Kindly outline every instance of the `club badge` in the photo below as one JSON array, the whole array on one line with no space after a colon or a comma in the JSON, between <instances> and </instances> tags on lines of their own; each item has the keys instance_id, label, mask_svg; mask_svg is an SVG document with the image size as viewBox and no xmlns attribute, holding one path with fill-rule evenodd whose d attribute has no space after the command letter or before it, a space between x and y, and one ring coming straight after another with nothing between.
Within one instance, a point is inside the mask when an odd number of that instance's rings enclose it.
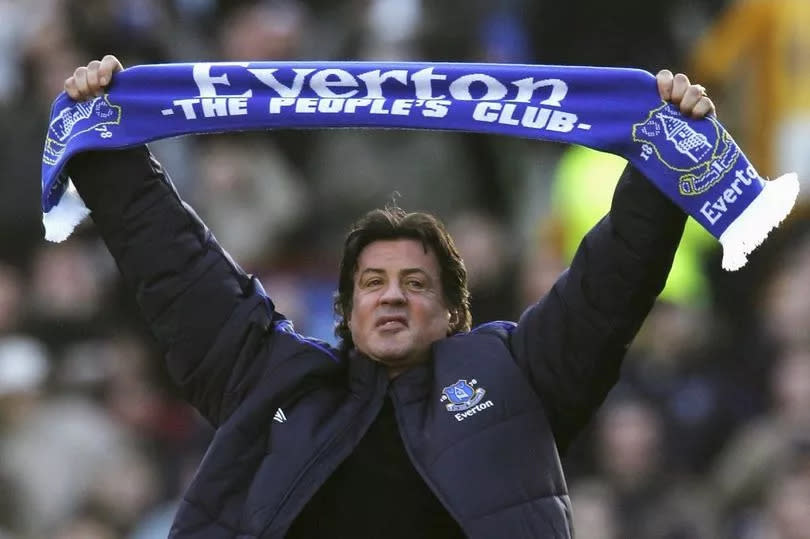
<instances>
[{"instance_id":1,"label":"club badge","mask_svg":"<svg viewBox=\"0 0 810 539\"><path fill-rule=\"evenodd\" d=\"M666 103L650 112L646 120L633 126L633 140L642 144L641 157L646 160L655 158L667 168L681 173L678 186L679 194L686 196L694 196L705 192L731 171L740 155L740 150L727 133L721 127L714 117L707 116L704 121L690 123L686 121L675 106Z\"/></svg>"}]
</instances>

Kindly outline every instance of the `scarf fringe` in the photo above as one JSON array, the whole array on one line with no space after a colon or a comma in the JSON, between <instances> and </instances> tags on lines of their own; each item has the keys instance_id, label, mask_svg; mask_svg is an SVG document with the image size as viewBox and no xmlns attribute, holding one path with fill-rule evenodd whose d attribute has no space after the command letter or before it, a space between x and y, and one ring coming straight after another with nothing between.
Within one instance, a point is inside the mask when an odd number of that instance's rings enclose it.
<instances>
[{"instance_id":1,"label":"scarf fringe","mask_svg":"<svg viewBox=\"0 0 810 539\"><path fill-rule=\"evenodd\" d=\"M788 215L796 202L799 191L799 181L796 173L787 173L773 180L765 181L762 191L752 202L728 227L721 235L719 240L723 248L722 268L729 271L735 271L743 267L747 261L747 256L763 242L772 230L778 226Z\"/></svg>"},{"instance_id":2,"label":"scarf fringe","mask_svg":"<svg viewBox=\"0 0 810 539\"><path fill-rule=\"evenodd\" d=\"M43 223L45 231L45 239L49 241L58 243L64 241L73 231L90 213L83 200L71 182L68 179L68 186L58 204L54 206L51 210L43 215Z\"/></svg>"}]
</instances>

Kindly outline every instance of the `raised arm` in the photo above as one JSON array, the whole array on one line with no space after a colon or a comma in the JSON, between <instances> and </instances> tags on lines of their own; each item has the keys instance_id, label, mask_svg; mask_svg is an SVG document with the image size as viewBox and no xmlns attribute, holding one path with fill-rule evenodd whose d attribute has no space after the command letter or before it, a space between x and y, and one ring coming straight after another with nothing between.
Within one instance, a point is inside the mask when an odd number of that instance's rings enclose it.
<instances>
[{"instance_id":1,"label":"raised arm","mask_svg":"<svg viewBox=\"0 0 810 539\"><path fill-rule=\"evenodd\" d=\"M515 358L527 372L546 409L559 448L563 451L591 417L618 379L621 362L631 342L665 284L685 224L686 214L658 190L632 166L627 166L617 186L610 211L583 239L571 265L548 294L524 313L512 335L511 342ZM663 71L658 74L659 93L663 99L680 105L683 114L699 117L714 113L714 107L701 86L691 84L685 76Z\"/></svg>"},{"instance_id":2,"label":"raised arm","mask_svg":"<svg viewBox=\"0 0 810 539\"><path fill-rule=\"evenodd\" d=\"M189 401L214 424L222 422L266 366L258 360L258 352L276 315L257 281L246 274L229 258L190 207L183 203L163 170L145 146L125 150L89 152L76 155L66 169L91 212L91 216L158 341L165 350L169 371ZM65 82L65 90L74 100L85 100L101 94L122 66L114 56L108 56L79 69Z\"/></svg>"}]
</instances>

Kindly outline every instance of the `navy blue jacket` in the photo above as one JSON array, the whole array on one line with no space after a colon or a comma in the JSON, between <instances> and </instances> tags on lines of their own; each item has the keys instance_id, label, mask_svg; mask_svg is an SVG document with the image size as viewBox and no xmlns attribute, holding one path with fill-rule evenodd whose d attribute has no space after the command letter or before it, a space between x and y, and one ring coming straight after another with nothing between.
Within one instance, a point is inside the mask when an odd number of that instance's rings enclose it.
<instances>
[{"instance_id":1,"label":"navy blue jacket","mask_svg":"<svg viewBox=\"0 0 810 539\"><path fill-rule=\"evenodd\" d=\"M355 352L346 354L295 333L290 322L277 312L257 280L244 273L221 248L190 208L183 204L157 162L141 147L132 150L86 153L73 158L68 170L90 209L99 230L159 342L165 347L168 368L185 396L216 429L214 439L182 501L170 536L180 538L280 538L322 483L352 451L379 412L386 394L391 395L404 444L416 469L470 538L567 538L572 536L570 507L559 455L596 410L617 378L622 357L665 282L686 216L630 167L618 185L611 211L584 239L571 266L545 297L525 311L518 323L497 322L433 343L431 360L389 380L385 367ZM272 420L280 408L287 422Z\"/></svg>"}]
</instances>

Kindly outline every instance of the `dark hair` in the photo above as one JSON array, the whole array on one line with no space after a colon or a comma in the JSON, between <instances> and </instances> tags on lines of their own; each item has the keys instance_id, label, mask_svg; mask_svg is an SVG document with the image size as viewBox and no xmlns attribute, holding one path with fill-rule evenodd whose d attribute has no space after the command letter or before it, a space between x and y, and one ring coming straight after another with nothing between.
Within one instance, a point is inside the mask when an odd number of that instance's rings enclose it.
<instances>
[{"instance_id":1,"label":"dark hair","mask_svg":"<svg viewBox=\"0 0 810 539\"><path fill-rule=\"evenodd\" d=\"M337 319L335 334L340 340L342 349L347 350L354 346L347 320L351 312L354 287L354 276L357 270L358 258L363 249L374 241L406 238L420 241L426 251L431 248L439 261L440 277L444 299L451 314L449 335L470 330L471 319L466 269L451 237L440 220L430 214L419 212L407 213L397 206L388 206L383 209L372 210L355 222L345 240L340 264L338 290L334 298L334 309Z\"/></svg>"}]
</instances>

